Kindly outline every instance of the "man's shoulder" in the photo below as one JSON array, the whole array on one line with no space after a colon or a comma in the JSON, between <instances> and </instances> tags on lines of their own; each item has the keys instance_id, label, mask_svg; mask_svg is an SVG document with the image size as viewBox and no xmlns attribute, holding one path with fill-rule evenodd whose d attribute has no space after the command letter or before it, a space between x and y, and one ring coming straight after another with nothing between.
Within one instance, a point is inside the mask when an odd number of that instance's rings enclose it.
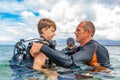
<instances>
[{"instance_id":1,"label":"man's shoulder","mask_svg":"<svg viewBox=\"0 0 120 80\"><path fill-rule=\"evenodd\" d=\"M107 50L106 47L95 40L91 40L89 43L89 44L86 45L86 47L91 49L92 48L102 50Z\"/></svg>"}]
</instances>

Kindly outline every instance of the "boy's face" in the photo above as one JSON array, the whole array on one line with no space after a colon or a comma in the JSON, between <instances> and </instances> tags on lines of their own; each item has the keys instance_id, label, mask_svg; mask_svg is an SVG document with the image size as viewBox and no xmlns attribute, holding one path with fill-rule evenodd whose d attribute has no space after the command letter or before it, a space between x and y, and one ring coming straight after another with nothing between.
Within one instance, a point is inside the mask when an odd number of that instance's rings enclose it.
<instances>
[{"instance_id":1,"label":"boy's face","mask_svg":"<svg viewBox=\"0 0 120 80\"><path fill-rule=\"evenodd\" d=\"M46 28L43 33L44 33L44 37L48 39L49 41L52 40L52 39L55 35L55 28L53 27L49 27L51 28Z\"/></svg>"}]
</instances>

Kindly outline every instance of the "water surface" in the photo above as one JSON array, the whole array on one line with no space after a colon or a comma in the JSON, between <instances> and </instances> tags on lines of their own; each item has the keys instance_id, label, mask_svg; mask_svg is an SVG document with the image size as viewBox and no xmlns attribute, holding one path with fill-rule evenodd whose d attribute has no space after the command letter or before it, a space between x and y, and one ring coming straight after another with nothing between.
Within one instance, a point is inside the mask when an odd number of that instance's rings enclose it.
<instances>
[{"instance_id":1,"label":"water surface","mask_svg":"<svg viewBox=\"0 0 120 80\"><path fill-rule=\"evenodd\" d=\"M9 65L9 61L11 58L13 54L13 46L9 45L0 45L0 80L31 80L29 79L38 80L36 79L44 80L44 79L46 76L41 72L34 71L33 73L31 70L31 73L22 75L15 73L12 71ZM115 70L114 69L114 74L111 75L111 76L104 74L98 73L100 74L95 75L97 79L87 79L90 80L101 80L99 79L106 80L120 80L120 63L119 65L120 59L120 46L105 46L108 50L110 54L110 57L111 63ZM61 74L61 78L58 79L61 80L68 80L72 79L70 80L75 80L75 75L71 74L66 74L68 75L64 74ZM66 46L60 45L62 46L57 46L57 47L59 50L63 48L64 47ZM64 69L62 68L58 70L63 70L64 72ZM23 74L22 72L21 74Z\"/></svg>"}]
</instances>

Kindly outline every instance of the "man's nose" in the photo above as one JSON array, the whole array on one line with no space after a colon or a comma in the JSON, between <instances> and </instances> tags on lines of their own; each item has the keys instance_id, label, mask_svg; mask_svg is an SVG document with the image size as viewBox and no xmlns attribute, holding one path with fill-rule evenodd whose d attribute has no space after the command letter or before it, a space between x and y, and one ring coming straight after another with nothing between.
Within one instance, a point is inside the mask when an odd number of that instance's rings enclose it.
<instances>
[{"instance_id":1,"label":"man's nose","mask_svg":"<svg viewBox=\"0 0 120 80\"><path fill-rule=\"evenodd\" d=\"M74 34L76 34L76 31L74 31Z\"/></svg>"}]
</instances>

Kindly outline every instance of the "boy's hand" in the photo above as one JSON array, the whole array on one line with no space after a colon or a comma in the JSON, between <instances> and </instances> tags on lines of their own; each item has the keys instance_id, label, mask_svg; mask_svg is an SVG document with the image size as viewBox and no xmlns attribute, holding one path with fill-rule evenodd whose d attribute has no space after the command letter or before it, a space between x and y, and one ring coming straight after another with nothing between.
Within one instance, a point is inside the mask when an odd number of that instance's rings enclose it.
<instances>
[{"instance_id":1,"label":"boy's hand","mask_svg":"<svg viewBox=\"0 0 120 80\"><path fill-rule=\"evenodd\" d=\"M38 53L39 53L41 48L43 44L33 42L33 44L30 50L30 54L33 56Z\"/></svg>"}]
</instances>

